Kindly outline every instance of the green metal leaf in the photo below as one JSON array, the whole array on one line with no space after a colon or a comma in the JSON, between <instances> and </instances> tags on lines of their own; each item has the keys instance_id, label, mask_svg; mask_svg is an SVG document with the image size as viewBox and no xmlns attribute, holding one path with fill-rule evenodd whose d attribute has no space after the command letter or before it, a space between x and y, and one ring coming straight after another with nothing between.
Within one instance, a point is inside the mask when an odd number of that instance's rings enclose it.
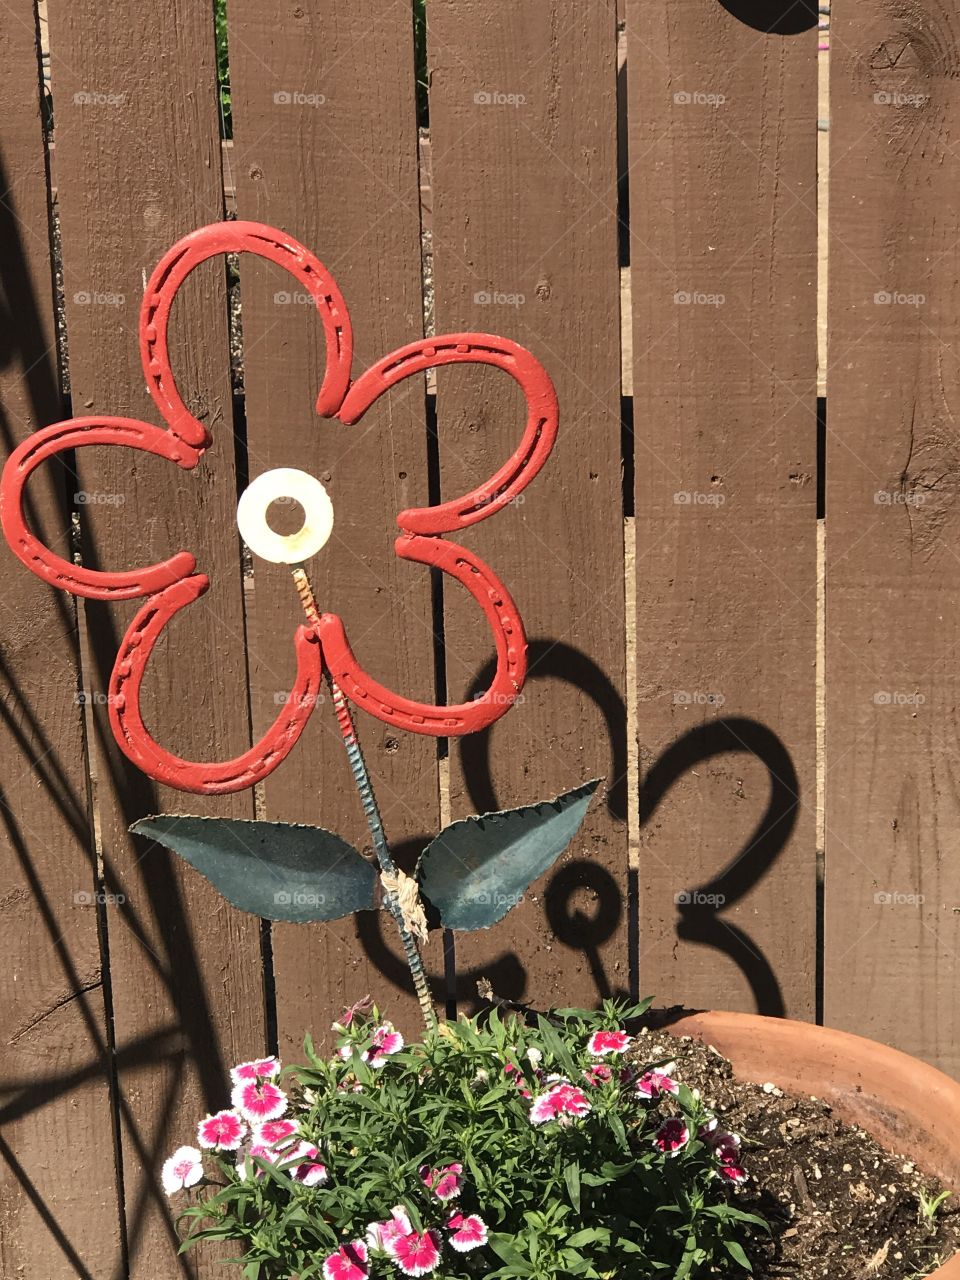
<instances>
[{"instance_id":1,"label":"green metal leaf","mask_svg":"<svg viewBox=\"0 0 960 1280\"><path fill-rule=\"evenodd\" d=\"M377 870L358 851L336 835L321 828L294 824L173 815L150 816L133 824L129 830L169 848L209 879L226 899L240 909L267 919L298 922L334 920L376 906Z\"/></svg>"},{"instance_id":2,"label":"green metal leaf","mask_svg":"<svg viewBox=\"0 0 960 1280\"><path fill-rule=\"evenodd\" d=\"M533 881L549 869L571 842L583 822L593 794L600 782L597 778L551 801L462 820L448 826L425 850L418 866L417 875L422 891L446 928L461 930L484 929L502 919L519 900Z\"/></svg>"}]
</instances>

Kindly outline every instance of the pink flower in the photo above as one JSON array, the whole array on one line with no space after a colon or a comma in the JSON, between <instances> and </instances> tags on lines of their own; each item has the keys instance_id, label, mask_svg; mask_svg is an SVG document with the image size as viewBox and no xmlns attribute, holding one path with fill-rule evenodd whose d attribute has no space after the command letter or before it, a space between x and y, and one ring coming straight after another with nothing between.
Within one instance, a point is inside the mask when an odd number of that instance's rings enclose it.
<instances>
[{"instance_id":1,"label":"pink flower","mask_svg":"<svg viewBox=\"0 0 960 1280\"><path fill-rule=\"evenodd\" d=\"M679 1093L679 1083L666 1073L652 1070L643 1074L637 1082L636 1090L642 1097L652 1100L656 1100L664 1093L675 1095Z\"/></svg>"},{"instance_id":2,"label":"pink flower","mask_svg":"<svg viewBox=\"0 0 960 1280\"><path fill-rule=\"evenodd\" d=\"M364 1051L363 1058L370 1065L375 1068L380 1068L385 1064L387 1057L400 1051L404 1046L404 1039L401 1033L397 1032L391 1023L386 1023L374 1030L370 1048Z\"/></svg>"},{"instance_id":3,"label":"pink flower","mask_svg":"<svg viewBox=\"0 0 960 1280\"><path fill-rule=\"evenodd\" d=\"M280 1153L268 1146L258 1143L253 1143L249 1148L247 1153L251 1159L258 1158L271 1164L276 1164L281 1158ZM236 1164L237 1173L242 1181L246 1181L246 1157L241 1155ZM264 1177L264 1170L254 1165L255 1178Z\"/></svg>"},{"instance_id":4,"label":"pink flower","mask_svg":"<svg viewBox=\"0 0 960 1280\"><path fill-rule=\"evenodd\" d=\"M676 1156L689 1140L689 1131L681 1118L671 1116L662 1123L654 1138L654 1143L660 1151L670 1158Z\"/></svg>"},{"instance_id":5,"label":"pink flower","mask_svg":"<svg viewBox=\"0 0 960 1280\"><path fill-rule=\"evenodd\" d=\"M399 1237L394 1241L390 1252L402 1272L407 1275L420 1276L432 1272L440 1262L440 1239L438 1233L429 1230L421 1234L414 1232Z\"/></svg>"},{"instance_id":6,"label":"pink flower","mask_svg":"<svg viewBox=\"0 0 960 1280\"><path fill-rule=\"evenodd\" d=\"M328 1256L323 1264L323 1274L326 1280L365 1280L369 1273L367 1247L362 1241L356 1240L339 1248L335 1253Z\"/></svg>"},{"instance_id":7,"label":"pink flower","mask_svg":"<svg viewBox=\"0 0 960 1280\"><path fill-rule=\"evenodd\" d=\"M739 1150L741 1143L740 1137L736 1134L724 1131L717 1131L711 1134L707 1140L713 1148L718 1160L722 1164L733 1164L739 1162Z\"/></svg>"},{"instance_id":8,"label":"pink flower","mask_svg":"<svg viewBox=\"0 0 960 1280\"><path fill-rule=\"evenodd\" d=\"M345 1010L341 1017L340 1021L332 1024L332 1030L342 1031L347 1029L353 1022L357 1018L365 1015L371 1011L373 1007L372 997L368 995Z\"/></svg>"},{"instance_id":9,"label":"pink flower","mask_svg":"<svg viewBox=\"0 0 960 1280\"><path fill-rule=\"evenodd\" d=\"M526 1086L525 1078L519 1067L511 1063L507 1063L504 1069L504 1073L508 1078L512 1078L522 1097L528 1100L532 1097L530 1090Z\"/></svg>"},{"instance_id":10,"label":"pink flower","mask_svg":"<svg viewBox=\"0 0 960 1280\"><path fill-rule=\"evenodd\" d=\"M746 1180L747 1176L746 1170L738 1163L720 1165L720 1175L727 1180L736 1184L742 1183Z\"/></svg>"},{"instance_id":11,"label":"pink flower","mask_svg":"<svg viewBox=\"0 0 960 1280\"><path fill-rule=\"evenodd\" d=\"M256 1079L238 1083L232 1092L231 1103L245 1119L252 1123L279 1119L286 1110L287 1103L286 1095L274 1084L266 1080Z\"/></svg>"},{"instance_id":12,"label":"pink flower","mask_svg":"<svg viewBox=\"0 0 960 1280\"><path fill-rule=\"evenodd\" d=\"M319 1185L326 1182L328 1176L326 1166L320 1161L318 1148L309 1142L301 1141L293 1150L284 1152L282 1158L285 1165L289 1161L297 1160L301 1162L285 1170L291 1178L308 1187Z\"/></svg>"},{"instance_id":13,"label":"pink flower","mask_svg":"<svg viewBox=\"0 0 960 1280\"><path fill-rule=\"evenodd\" d=\"M579 1118L587 1114L591 1109L591 1105L583 1090L566 1082L560 1082L534 1100L529 1117L531 1124L540 1124L553 1120L563 1123L569 1123L570 1118Z\"/></svg>"},{"instance_id":14,"label":"pink flower","mask_svg":"<svg viewBox=\"0 0 960 1280\"><path fill-rule=\"evenodd\" d=\"M623 1029L613 1031L598 1031L591 1036L588 1042L588 1052L595 1056L602 1056L612 1053L622 1053L632 1042L632 1038Z\"/></svg>"},{"instance_id":15,"label":"pink flower","mask_svg":"<svg viewBox=\"0 0 960 1280\"><path fill-rule=\"evenodd\" d=\"M247 1127L235 1111L223 1110L213 1115L209 1115L198 1125L198 1141L201 1148L231 1151L237 1150L247 1131Z\"/></svg>"},{"instance_id":16,"label":"pink flower","mask_svg":"<svg viewBox=\"0 0 960 1280\"><path fill-rule=\"evenodd\" d=\"M450 1245L459 1252L469 1252L486 1244L488 1236L488 1228L482 1219L476 1215L465 1216L461 1214L455 1214L446 1224L447 1229L454 1233L450 1238Z\"/></svg>"},{"instance_id":17,"label":"pink flower","mask_svg":"<svg viewBox=\"0 0 960 1280\"><path fill-rule=\"evenodd\" d=\"M371 1223L367 1229L366 1238L370 1248L384 1251L392 1256L393 1247L398 1238L410 1235L413 1230L412 1224L403 1206L395 1206L391 1211L391 1218L385 1221Z\"/></svg>"},{"instance_id":18,"label":"pink flower","mask_svg":"<svg viewBox=\"0 0 960 1280\"><path fill-rule=\"evenodd\" d=\"M459 1176L462 1172L462 1165L456 1163L437 1169L430 1169L426 1166L421 1167L420 1174L425 1186L441 1201L446 1202L460 1195L461 1188Z\"/></svg>"},{"instance_id":19,"label":"pink flower","mask_svg":"<svg viewBox=\"0 0 960 1280\"><path fill-rule=\"evenodd\" d=\"M583 1074L589 1084L596 1086L609 1082L612 1078L612 1071L610 1067L605 1064L597 1063L589 1066L584 1070Z\"/></svg>"},{"instance_id":20,"label":"pink flower","mask_svg":"<svg viewBox=\"0 0 960 1280\"><path fill-rule=\"evenodd\" d=\"M256 1124L253 1128L253 1138L255 1142L270 1146L289 1145L289 1141L297 1132L297 1125L295 1121L288 1119L277 1119Z\"/></svg>"},{"instance_id":21,"label":"pink flower","mask_svg":"<svg viewBox=\"0 0 960 1280\"><path fill-rule=\"evenodd\" d=\"M203 1172L201 1151L189 1146L183 1146L175 1151L163 1164L161 1177L164 1190L168 1196L194 1185L202 1179Z\"/></svg>"},{"instance_id":22,"label":"pink flower","mask_svg":"<svg viewBox=\"0 0 960 1280\"><path fill-rule=\"evenodd\" d=\"M275 1057L267 1058L241 1063L231 1069L230 1073L232 1081L235 1085L245 1081L254 1081L258 1079L272 1079L279 1074L281 1067L279 1060Z\"/></svg>"}]
</instances>

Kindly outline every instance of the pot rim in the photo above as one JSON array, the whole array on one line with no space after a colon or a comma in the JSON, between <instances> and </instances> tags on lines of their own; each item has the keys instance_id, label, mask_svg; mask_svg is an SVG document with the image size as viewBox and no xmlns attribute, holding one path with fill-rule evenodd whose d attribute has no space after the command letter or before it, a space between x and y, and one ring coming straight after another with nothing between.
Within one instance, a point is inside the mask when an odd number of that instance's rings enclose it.
<instances>
[{"instance_id":1,"label":"pot rim","mask_svg":"<svg viewBox=\"0 0 960 1280\"><path fill-rule=\"evenodd\" d=\"M773 1083L786 1092L812 1095L828 1103L843 1121L859 1125L891 1153L901 1155L954 1190L960 1188L960 1084L933 1067L901 1051L854 1034L799 1021L724 1011L681 1013L658 1028L674 1036L689 1036L711 1046L730 1061L738 1077L754 1084ZM928 1280L960 1280L959 1252L928 1276Z\"/></svg>"}]
</instances>

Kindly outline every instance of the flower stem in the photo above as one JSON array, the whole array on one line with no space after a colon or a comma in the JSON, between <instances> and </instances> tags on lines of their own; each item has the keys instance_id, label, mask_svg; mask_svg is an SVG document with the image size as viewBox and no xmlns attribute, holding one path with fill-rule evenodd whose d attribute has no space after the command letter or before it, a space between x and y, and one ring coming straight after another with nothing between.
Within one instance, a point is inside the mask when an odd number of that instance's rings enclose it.
<instances>
[{"instance_id":1,"label":"flower stem","mask_svg":"<svg viewBox=\"0 0 960 1280\"><path fill-rule=\"evenodd\" d=\"M349 706L340 687L327 668L325 675L356 788L364 811L381 871L394 880L397 875L397 869L387 842L380 812L355 730ZM405 920L398 895L391 888L385 891L385 904L397 924L423 1018L428 1031L436 1029L437 1023L424 966L416 941ZM318 628L320 616L309 580L304 569L298 566L293 569L293 578L308 620L314 629Z\"/></svg>"}]
</instances>

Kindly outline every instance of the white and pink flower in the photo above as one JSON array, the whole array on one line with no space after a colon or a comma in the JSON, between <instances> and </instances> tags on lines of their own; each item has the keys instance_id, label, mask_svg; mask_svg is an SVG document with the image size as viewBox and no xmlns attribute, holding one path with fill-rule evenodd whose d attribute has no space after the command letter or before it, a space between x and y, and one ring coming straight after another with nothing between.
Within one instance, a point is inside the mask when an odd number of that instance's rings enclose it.
<instances>
[{"instance_id":1,"label":"white and pink flower","mask_svg":"<svg viewBox=\"0 0 960 1280\"><path fill-rule=\"evenodd\" d=\"M391 1212L391 1218L384 1221L371 1223L367 1229L366 1235L367 1243L371 1249L383 1251L391 1255L394 1244L399 1238L410 1235L413 1231L413 1226L405 1209L401 1206L394 1206Z\"/></svg>"},{"instance_id":2,"label":"white and pink flower","mask_svg":"<svg viewBox=\"0 0 960 1280\"><path fill-rule=\"evenodd\" d=\"M683 1120L678 1117L670 1117L661 1124L654 1137L654 1145L669 1158L675 1157L689 1142L689 1131Z\"/></svg>"},{"instance_id":3,"label":"white and pink flower","mask_svg":"<svg viewBox=\"0 0 960 1280\"><path fill-rule=\"evenodd\" d=\"M397 1053L403 1049L405 1043L402 1034L395 1029L391 1023L384 1023L374 1031L370 1046L362 1055L365 1061L374 1068L379 1068L385 1065L387 1057Z\"/></svg>"},{"instance_id":4,"label":"white and pink flower","mask_svg":"<svg viewBox=\"0 0 960 1280\"><path fill-rule=\"evenodd\" d=\"M209 1115L198 1125L198 1142L201 1148L211 1150L234 1151L238 1149L247 1132L247 1126L235 1111L223 1110L213 1115Z\"/></svg>"},{"instance_id":5,"label":"white and pink flower","mask_svg":"<svg viewBox=\"0 0 960 1280\"><path fill-rule=\"evenodd\" d=\"M426 1166L421 1167L420 1174L425 1186L441 1201L446 1202L460 1195L461 1189L460 1176L462 1172L462 1164L455 1163L436 1169L431 1169Z\"/></svg>"},{"instance_id":6,"label":"white and pink flower","mask_svg":"<svg viewBox=\"0 0 960 1280\"><path fill-rule=\"evenodd\" d=\"M297 1124L293 1119L281 1119L265 1121L254 1125L252 1132L253 1140L257 1143L270 1146L282 1147L288 1145L296 1135L298 1130Z\"/></svg>"},{"instance_id":7,"label":"white and pink flower","mask_svg":"<svg viewBox=\"0 0 960 1280\"><path fill-rule=\"evenodd\" d=\"M591 1104L583 1090L567 1082L560 1082L533 1100L529 1117L531 1123L537 1125L552 1121L563 1123L585 1116L591 1109Z\"/></svg>"},{"instance_id":8,"label":"white and pink flower","mask_svg":"<svg viewBox=\"0 0 960 1280\"><path fill-rule=\"evenodd\" d=\"M230 1074L234 1086L246 1081L255 1081L259 1079L272 1079L279 1075L281 1067L280 1061L275 1057L269 1057L238 1064L231 1069Z\"/></svg>"},{"instance_id":9,"label":"white and pink flower","mask_svg":"<svg viewBox=\"0 0 960 1280\"><path fill-rule=\"evenodd\" d=\"M440 1262L440 1237L436 1231L429 1230L422 1233L413 1232L399 1237L393 1242L390 1252L397 1265L404 1274L412 1276L422 1276L434 1271Z\"/></svg>"},{"instance_id":10,"label":"white and pink flower","mask_svg":"<svg viewBox=\"0 0 960 1280\"><path fill-rule=\"evenodd\" d=\"M320 1185L327 1181L328 1174L326 1167L319 1158L318 1147L308 1142L301 1140L293 1150L284 1152L282 1156L283 1163L297 1159L299 1163L286 1169L290 1177L301 1184L308 1187Z\"/></svg>"},{"instance_id":11,"label":"white and pink flower","mask_svg":"<svg viewBox=\"0 0 960 1280\"><path fill-rule=\"evenodd\" d=\"M253 1124L279 1119L287 1109L287 1098L277 1085L266 1079L256 1078L251 1080L243 1080L236 1085L231 1095L232 1106L248 1121Z\"/></svg>"},{"instance_id":12,"label":"white and pink flower","mask_svg":"<svg viewBox=\"0 0 960 1280\"><path fill-rule=\"evenodd\" d=\"M598 1031L591 1035L587 1046L588 1052L594 1056L604 1056L608 1054L616 1054L624 1052L632 1042L632 1037L622 1030Z\"/></svg>"},{"instance_id":13,"label":"white and pink flower","mask_svg":"<svg viewBox=\"0 0 960 1280\"><path fill-rule=\"evenodd\" d=\"M670 1069L675 1069L675 1065L671 1063L661 1071L655 1070L648 1071L641 1075L636 1084L636 1092L647 1100L657 1100L664 1093L678 1095L680 1084L668 1073Z\"/></svg>"},{"instance_id":14,"label":"white and pink flower","mask_svg":"<svg viewBox=\"0 0 960 1280\"><path fill-rule=\"evenodd\" d=\"M193 1147L183 1146L175 1151L163 1164L161 1178L164 1191L169 1196L198 1183L203 1176L202 1156L200 1151Z\"/></svg>"},{"instance_id":15,"label":"white and pink flower","mask_svg":"<svg viewBox=\"0 0 960 1280\"><path fill-rule=\"evenodd\" d=\"M461 1253L469 1252L486 1244L488 1237L488 1229L484 1221L477 1215L463 1215L458 1213L452 1216L446 1224L447 1229L452 1232L449 1242L454 1249Z\"/></svg>"},{"instance_id":16,"label":"white and pink flower","mask_svg":"<svg viewBox=\"0 0 960 1280\"><path fill-rule=\"evenodd\" d=\"M612 1070L608 1065L601 1063L590 1064L582 1073L590 1085L597 1086L610 1082L613 1076Z\"/></svg>"},{"instance_id":17,"label":"white and pink flower","mask_svg":"<svg viewBox=\"0 0 960 1280\"><path fill-rule=\"evenodd\" d=\"M323 1264L323 1274L326 1280L365 1280L369 1273L367 1248L363 1241L358 1240L343 1245L334 1253L328 1256Z\"/></svg>"},{"instance_id":18,"label":"white and pink flower","mask_svg":"<svg viewBox=\"0 0 960 1280\"><path fill-rule=\"evenodd\" d=\"M246 1181L246 1154L252 1159L256 1158L271 1164L276 1164L282 1158L280 1153L272 1147L259 1143L253 1142L245 1155L241 1155L236 1164L236 1169L241 1181ZM255 1165L254 1172L256 1178L264 1177L264 1172L260 1167Z\"/></svg>"}]
</instances>

